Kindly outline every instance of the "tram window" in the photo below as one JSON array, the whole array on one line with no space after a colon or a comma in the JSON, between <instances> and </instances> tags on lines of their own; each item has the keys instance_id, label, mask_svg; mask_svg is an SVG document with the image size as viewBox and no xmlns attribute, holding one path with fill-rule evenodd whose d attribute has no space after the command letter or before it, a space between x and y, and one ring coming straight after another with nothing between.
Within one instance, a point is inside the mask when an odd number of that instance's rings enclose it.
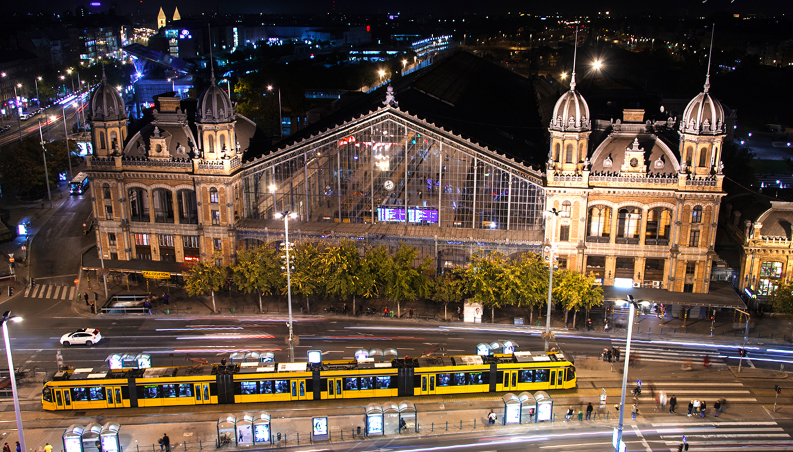
<instances>
[{"instance_id":1,"label":"tram window","mask_svg":"<svg viewBox=\"0 0 793 452\"><path fill-rule=\"evenodd\" d=\"M422 386L421 385L422 377L419 375L414 375L414 388L418 388ZM425 389L424 387L423 389Z\"/></svg>"},{"instance_id":2,"label":"tram window","mask_svg":"<svg viewBox=\"0 0 793 452\"><path fill-rule=\"evenodd\" d=\"M313 381L310 377L309 379L305 380L306 384L306 391L309 393L313 393Z\"/></svg>"},{"instance_id":3,"label":"tram window","mask_svg":"<svg viewBox=\"0 0 793 452\"><path fill-rule=\"evenodd\" d=\"M476 385L483 384L483 375L480 371L475 373L469 373L468 376L468 384L471 385Z\"/></svg>"},{"instance_id":4,"label":"tram window","mask_svg":"<svg viewBox=\"0 0 793 452\"><path fill-rule=\"evenodd\" d=\"M70 392L68 389L63 392L64 398L64 402L66 405L70 405L71 403L71 398L70 400L71 394L70 396Z\"/></svg>"},{"instance_id":5,"label":"tram window","mask_svg":"<svg viewBox=\"0 0 793 452\"><path fill-rule=\"evenodd\" d=\"M377 389L387 389L390 387L391 377L385 376L387 377L378 376L377 378L376 376L377 384Z\"/></svg>"},{"instance_id":6,"label":"tram window","mask_svg":"<svg viewBox=\"0 0 793 452\"><path fill-rule=\"evenodd\" d=\"M337 395L341 394L342 390L341 384L341 380L339 379L337 380L336 381L336 391Z\"/></svg>"},{"instance_id":7,"label":"tram window","mask_svg":"<svg viewBox=\"0 0 793 452\"><path fill-rule=\"evenodd\" d=\"M360 389L363 390L375 389L374 382L374 377L361 377L360 380Z\"/></svg>"},{"instance_id":8,"label":"tram window","mask_svg":"<svg viewBox=\"0 0 793 452\"><path fill-rule=\"evenodd\" d=\"M56 404L59 406L63 406L61 393L60 391L56 391ZM68 394L68 391L65 393Z\"/></svg>"},{"instance_id":9,"label":"tram window","mask_svg":"<svg viewBox=\"0 0 793 452\"><path fill-rule=\"evenodd\" d=\"M323 381L327 387L327 389L325 390L329 391L329 395L333 395L335 394L334 389L333 381L331 381L329 386L327 386L327 380L323 380Z\"/></svg>"},{"instance_id":10,"label":"tram window","mask_svg":"<svg viewBox=\"0 0 793 452\"><path fill-rule=\"evenodd\" d=\"M521 370L518 374L518 382L523 383L529 383L534 382L534 370Z\"/></svg>"},{"instance_id":11,"label":"tram window","mask_svg":"<svg viewBox=\"0 0 793 452\"><path fill-rule=\"evenodd\" d=\"M292 397L296 397L297 395L297 387L296 382L293 381L292 384Z\"/></svg>"},{"instance_id":12,"label":"tram window","mask_svg":"<svg viewBox=\"0 0 793 452\"><path fill-rule=\"evenodd\" d=\"M49 388L44 388L43 391L43 397L44 401L48 402L52 402L52 390Z\"/></svg>"},{"instance_id":13,"label":"tram window","mask_svg":"<svg viewBox=\"0 0 793 452\"><path fill-rule=\"evenodd\" d=\"M246 395L257 394L257 382L248 382L244 381L242 382L241 383L241 394Z\"/></svg>"},{"instance_id":14,"label":"tram window","mask_svg":"<svg viewBox=\"0 0 793 452\"><path fill-rule=\"evenodd\" d=\"M72 388L72 398L75 402L80 401L88 401L88 393L87 388Z\"/></svg>"},{"instance_id":15,"label":"tram window","mask_svg":"<svg viewBox=\"0 0 793 452\"><path fill-rule=\"evenodd\" d=\"M439 373L437 377L437 385L440 386L449 386L452 384L451 381L451 374L449 373Z\"/></svg>"},{"instance_id":16,"label":"tram window","mask_svg":"<svg viewBox=\"0 0 793 452\"><path fill-rule=\"evenodd\" d=\"M550 380L550 370L548 369L538 369L536 370L535 371L535 382L549 382Z\"/></svg>"},{"instance_id":17,"label":"tram window","mask_svg":"<svg viewBox=\"0 0 793 452\"><path fill-rule=\"evenodd\" d=\"M289 381L287 380L275 380L274 383L275 388L274 393L281 394L285 393L289 393Z\"/></svg>"},{"instance_id":18,"label":"tram window","mask_svg":"<svg viewBox=\"0 0 793 452\"><path fill-rule=\"evenodd\" d=\"M303 380L302 379L299 383L299 395L301 396L305 396L305 381Z\"/></svg>"},{"instance_id":19,"label":"tram window","mask_svg":"<svg viewBox=\"0 0 793 452\"><path fill-rule=\"evenodd\" d=\"M118 388L116 388L115 391L115 401L116 403L120 403L122 402L121 395L121 390Z\"/></svg>"},{"instance_id":20,"label":"tram window","mask_svg":"<svg viewBox=\"0 0 793 452\"><path fill-rule=\"evenodd\" d=\"M504 380L504 372L502 371L498 371L497 374L497 384L500 383L502 383Z\"/></svg>"},{"instance_id":21,"label":"tram window","mask_svg":"<svg viewBox=\"0 0 793 452\"><path fill-rule=\"evenodd\" d=\"M557 373L557 385L563 385L564 371L560 369Z\"/></svg>"},{"instance_id":22,"label":"tram window","mask_svg":"<svg viewBox=\"0 0 793 452\"><path fill-rule=\"evenodd\" d=\"M347 390L358 390L359 388L358 384L358 380L357 376L352 378L344 378L344 389Z\"/></svg>"},{"instance_id":23,"label":"tram window","mask_svg":"<svg viewBox=\"0 0 793 452\"><path fill-rule=\"evenodd\" d=\"M259 387L259 393L262 394L272 394L273 392L274 381L270 380L266 381L261 381Z\"/></svg>"},{"instance_id":24,"label":"tram window","mask_svg":"<svg viewBox=\"0 0 793 452\"><path fill-rule=\"evenodd\" d=\"M575 372L574 368L570 367L566 369L566 381L572 381L575 377Z\"/></svg>"},{"instance_id":25,"label":"tram window","mask_svg":"<svg viewBox=\"0 0 793 452\"><path fill-rule=\"evenodd\" d=\"M321 385L320 390L324 392L327 391L328 391L328 380L326 379L321 379ZM330 385L331 389L333 385L332 380ZM332 391L331 394L332 396Z\"/></svg>"},{"instance_id":26,"label":"tram window","mask_svg":"<svg viewBox=\"0 0 793 452\"><path fill-rule=\"evenodd\" d=\"M210 390L209 385L204 384L204 400L207 401L209 400L210 396Z\"/></svg>"},{"instance_id":27,"label":"tram window","mask_svg":"<svg viewBox=\"0 0 793 452\"><path fill-rule=\"evenodd\" d=\"M465 379L466 374L464 373L457 373L453 374L453 384L457 386L467 385L466 384L466 377Z\"/></svg>"},{"instance_id":28,"label":"tram window","mask_svg":"<svg viewBox=\"0 0 793 452\"><path fill-rule=\"evenodd\" d=\"M427 389L427 376L422 376L421 386L421 390L424 391L428 390Z\"/></svg>"},{"instance_id":29,"label":"tram window","mask_svg":"<svg viewBox=\"0 0 793 452\"><path fill-rule=\"evenodd\" d=\"M105 395L103 387L90 387L89 389L88 387L90 399L93 400L97 401L101 400L105 400Z\"/></svg>"},{"instance_id":30,"label":"tram window","mask_svg":"<svg viewBox=\"0 0 793 452\"><path fill-rule=\"evenodd\" d=\"M148 385L150 386L145 386L142 388L143 390L142 398L147 399L159 398L158 392L158 390L159 386L155 385Z\"/></svg>"},{"instance_id":31,"label":"tram window","mask_svg":"<svg viewBox=\"0 0 793 452\"><path fill-rule=\"evenodd\" d=\"M176 398L177 396L177 391L176 386L178 385L170 384L165 384L167 385L162 385L162 397L165 398Z\"/></svg>"},{"instance_id":32,"label":"tram window","mask_svg":"<svg viewBox=\"0 0 793 452\"><path fill-rule=\"evenodd\" d=\"M517 374L516 372L512 372L512 379L511 383L513 387L514 386L517 384Z\"/></svg>"},{"instance_id":33,"label":"tram window","mask_svg":"<svg viewBox=\"0 0 793 452\"><path fill-rule=\"evenodd\" d=\"M179 397L193 397L192 392L192 384L180 384L179 387Z\"/></svg>"}]
</instances>

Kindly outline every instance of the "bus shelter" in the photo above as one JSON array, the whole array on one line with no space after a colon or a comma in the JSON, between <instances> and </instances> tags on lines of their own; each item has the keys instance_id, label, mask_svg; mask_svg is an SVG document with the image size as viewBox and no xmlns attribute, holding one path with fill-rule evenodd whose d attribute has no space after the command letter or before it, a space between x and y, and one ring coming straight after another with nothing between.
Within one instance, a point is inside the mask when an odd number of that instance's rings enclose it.
<instances>
[{"instance_id":1,"label":"bus shelter","mask_svg":"<svg viewBox=\"0 0 793 452\"><path fill-rule=\"evenodd\" d=\"M365 414L366 436L381 436L384 434L383 429L383 408L378 404L373 403L366 405Z\"/></svg>"},{"instance_id":2,"label":"bus shelter","mask_svg":"<svg viewBox=\"0 0 793 452\"><path fill-rule=\"evenodd\" d=\"M484 356L489 356L491 353L491 345L486 343L481 343L476 346L476 351L477 355Z\"/></svg>"},{"instance_id":3,"label":"bus shelter","mask_svg":"<svg viewBox=\"0 0 793 452\"><path fill-rule=\"evenodd\" d=\"M83 448L86 443L99 449L101 444L100 441L100 436L102 429L102 425L95 423L91 423L86 426L82 436Z\"/></svg>"},{"instance_id":4,"label":"bus shelter","mask_svg":"<svg viewBox=\"0 0 793 452\"><path fill-rule=\"evenodd\" d=\"M235 438L237 418L230 414L227 414L217 420L217 446L220 447L224 445L230 445Z\"/></svg>"},{"instance_id":5,"label":"bus shelter","mask_svg":"<svg viewBox=\"0 0 793 452\"><path fill-rule=\"evenodd\" d=\"M400 432L404 429L410 430L411 429L417 433L419 432L417 417L417 410L413 402L406 400L400 402L398 406L400 419Z\"/></svg>"},{"instance_id":6,"label":"bus shelter","mask_svg":"<svg viewBox=\"0 0 793 452\"><path fill-rule=\"evenodd\" d=\"M85 429L83 426L75 425L71 425L63 432L62 439L65 452L83 452L82 436Z\"/></svg>"},{"instance_id":7,"label":"bus shelter","mask_svg":"<svg viewBox=\"0 0 793 452\"><path fill-rule=\"evenodd\" d=\"M529 392L524 392L520 394L519 393L518 398L521 404L521 417L520 424L536 422L535 417L536 412L537 408L537 402L534 396Z\"/></svg>"},{"instance_id":8,"label":"bus shelter","mask_svg":"<svg viewBox=\"0 0 793 452\"><path fill-rule=\"evenodd\" d=\"M120 424L112 422L108 422L103 425L99 437L100 435L101 452L121 452L121 447L119 437Z\"/></svg>"},{"instance_id":9,"label":"bus shelter","mask_svg":"<svg viewBox=\"0 0 793 452\"><path fill-rule=\"evenodd\" d=\"M502 425L513 424L519 424L521 421L521 403L518 397L512 393L507 393L502 398L504 405L504 413L502 419Z\"/></svg>"},{"instance_id":10,"label":"bus shelter","mask_svg":"<svg viewBox=\"0 0 793 452\"><path fill-rule=\"evenodd\" d=\"M238 420L235 425L235 440L237 446L251 446L254 444L253 437L253 422L254 418L253 415L248 414L244 414L241 419Z\"/></svg>"},{"instance_id":11,"label":"bus shelter","mask_svg":"<svg viewBox=\"0 0 793 452\"><path fill-rule=\"evenodd\" d=\"M537 391L534 395L536 402L536 415L535 422L549 421L553 421L553 401L547 392L543 391Z\"/></svg>"},{"instance_id":12,"label":"bus shelter","mask_svg":"<svg viewBox=\"0 0 793 452\"><path fill-rule=\"evenodd\" d=\"M229 360L231 365L247 362L245 359L245 353L241 352L234 352L229 356Z\"/></svg>"},{"instance_id":13,"label":"bus shelter","mask_svg":"<svg viewBox=\"0 0 793 452\"><path fill-rule=\"evenodd\" d=\"M271 442L271 429L270 425L271 421L271 415L265 412L261 412L252 420L253 428L253 441L254 445L265 444Z\"/></svg>"},{"instance_id":14,"label":"bus shelter","mask_svg":"<svg viewBox=\"0 0 793 452\"><path fill-rule=\"evenodd\" d=\"M387 402L382 405L383 415L383 435L389 435L398 434L400 431L399 424L400 426L400 421L398 405L393 402Z\"/></svg>"},{"instance_id":15,"label":"bus shelter","mask_svg":"<svg viewBox=\"0 0 793 452\"><path fill-rule=\"evenodd\" d=\"M511 354L518 348L518 344L517 343L513 341L507 340L502 343L502 353L505 354Z\"/></svg>"}]
</instances>

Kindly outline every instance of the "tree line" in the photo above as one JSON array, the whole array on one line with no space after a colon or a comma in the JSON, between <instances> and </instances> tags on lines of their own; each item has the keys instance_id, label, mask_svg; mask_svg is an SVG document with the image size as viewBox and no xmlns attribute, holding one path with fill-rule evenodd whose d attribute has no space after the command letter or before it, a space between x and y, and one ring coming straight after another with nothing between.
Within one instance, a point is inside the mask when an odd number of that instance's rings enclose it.
<instances>
[{"instance_id":1,"label":"tree line","mask_svg":"<svg viewBox=\"0 0 793 452\"><path fill-rule=\"evenodd\" d=\"M541 309L547 302L549 266L539 254L528 252L514 258L496 251L474 253L466 266L447 269L438 274L430 257L419 259L417 249L402 243L392 255L385 246L369 247L360 252L355 242L345 240L334 246L324 243L303 242L290 249L290 273L292 294L305 300L307 310L311 299L330 298L352 303L354 314L359 299L384 298L396 304L398 316L402 305L419 300L428 300L444 305L444 318L448 317L448 304L469 301L479 303L494 314L496 308L515 307L527 309L532 323L535 309ZM257 294L261 312L263 296L284 296L287 292L285 252L271 244L239 251L236 264L221 267L212 261L194 264L185 276L186 290L190 296L211 294L215 311L214 292L232 281L240 292ZM603 290L595 284L595 278L567 269L558 269L554 271L552 297L565 311L565 325L570 311L588 310L603 303Z\"/></svg>"}]
</instances>

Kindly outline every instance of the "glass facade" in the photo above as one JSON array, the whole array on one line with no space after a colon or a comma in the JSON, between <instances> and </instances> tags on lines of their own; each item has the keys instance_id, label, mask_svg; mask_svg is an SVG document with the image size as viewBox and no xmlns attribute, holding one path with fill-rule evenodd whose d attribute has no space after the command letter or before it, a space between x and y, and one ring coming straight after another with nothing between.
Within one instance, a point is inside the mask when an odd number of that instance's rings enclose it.
<instances>
[{"instance_id":1,"label":"glass facade","mask_svg":"<svg viewBox=\"0 0 793 452\"><path fill-rule=\"evenodd\" d=\"M463 228L542 232L544 196L539 173L494 154L479 152L463 143L393 115L374 115L363 121L302 144L251 166L243 175L244 219L272 219L275 212L288 210L297 214L299 221L342 223L392 223L426 227L432 236L431 228ZM529 234L532 241L542 234Z\"/></svg>"}]
</instances>

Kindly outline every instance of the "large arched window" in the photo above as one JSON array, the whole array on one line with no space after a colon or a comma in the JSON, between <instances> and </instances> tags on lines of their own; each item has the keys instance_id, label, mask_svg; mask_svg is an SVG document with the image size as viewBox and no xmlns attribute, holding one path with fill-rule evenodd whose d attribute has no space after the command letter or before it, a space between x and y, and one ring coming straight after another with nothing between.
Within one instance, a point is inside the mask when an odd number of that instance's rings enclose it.
<instances>
[{"instance_id":1,"label":"large arched window","mask_svg":"<svg viewBox=\"0 0 793 452\"><path fill-rule=\"evenodd\" d=\"M196 224L198 223L196 198L194 190L183 189L178 191L177 192L177 196L179 212L179 222L182 224Z\"/></svg>"},{"instance_id":2,"label":"large arched window","mask_svg":"<svg viewBox=\"0 0 793 452\"><path fill-rule=\"evenodd\" d=\"M588 213L587 236L587 241L592 242L608 242L609 240L611 228L611 208L603 205L598 205L590 208Z\"/></svg>"},{"instance_id":3,"label":"large arched window","mask_svg":"<svg viewBox=\"0 0 793 452\"><path fill-rule=\"evenodd\" d=\"M174 223L174 217L172 197L172 192L166 189L158 188L153 191L153 199L155 218L155 222L160 223Z\"/></svg>"},{"instance_id":4,"label":"large arched window","mask_svg":"<svg viewBox=\"0 0 793 452\"><path fill-rule=\"evenodd\" d=\"M699 205L693 207L692 212L692 217L691 222L694 223L700 223L702 222L703 214L703 207Z\"/></svg>"},{"instance_id":5,"label":"large arched window","mask_svg":"<svg viewBox=\"0 0 793 452\"><path fill-rule=\"evenodd\" d=\"M100 145L100 149L106 149L106 143L105 136L104 132L99 131Z\"/></svg>"},{"instance_id":6,"label":"large arched window","mask_svg":"<svg viewBox=\"0 0 793 452\"><path fill-rule=\"evenodd\" d=\"M560 161L561 159L561 145L558 143L556 143L553 157L555 160L556 161Z\"/></svg>"},{"instance_id":7,"label":"large arched window","mask_svg":"<svg viewBox=\"0 0 793 452\"><path fill-rule=\"evenodd\" d=\"M647 223L645 237L645 243L648 245L668 245L670 236L672 217L672 212L669 208L658 207L648 210Z\"/></svg>"},{"instance_id":8,"label":"large arched window","mask_svg":"<svg viewBox=\"0 0 793 452\"><path fill-rule=\"evenodd\" d=\"M633 243L634 238L637 244L640 233L641 213L641 209L634 207L623 207L618 212L618 219L617 238L628 239L622 243Z\"/></svg>"},{"instance_id":9,"label":"large arched window","mask_svg":"<svg viewBox=\"0 0 793 452\"><path fill-rule=\"evenodd\" d=\"M111 199L111 194L110 185L107 183L103 183L102 188L103 197L106 201Z\"/></svg>"},{"instance_id":10,"label":"large arched window","mask_svg":"<svg viewBox=\"0 0 793 452\"><path fill-rule=\"evenodd\" d=\"M687 166L690 167L692 162L693 156L694 148L690 146L688 146L686 150L686 154L685 161Z\"/></svg>"},{"instance_id":11,"label":"large arched window","mask_svg":"<svg viewBox=\"0 0 793 452\"><path fill-rule=\"evenodd\" d=\"M135 187L128 190L128 194L130 210L130 220L140 222L150 222L149 209L149 199L147 190Z\"/></svg>"},{"instance_id":12,"label":"large arched window","mask_svg":"<svg viewBox=\"0 0 793 452\"><path fill-rule=\"evenodd\" d=\"M566 147L566 150L565 163L574 163L574 159L573 154L574 149L572 144L568 144Z\"/></svg>"},{"instance_id":13,"label":"large arched window","mask_svg":"<svg viewBox=\"0 0 793 452\"><path fill-rule=\"evenodd\" d=\"M699 167L706 167L708 163L707 159L708 155L708 151L706 147L704 147L700 149L699 162Z\"/></svg>"},{"instance_id":14,"label":"large arched window","mask_svg":"<svg viewBox=\"0 0 793 452\"><path fill-rule=\"evenodd\" d=\"M208 149L209 153L214 153L214 136L210 136L208 142Z\"/></svg>"},{"instance_id":15,"label":"large arched window","mask_svg":"<svg viewBox=\"0 0 793 452\"><path fill-rule=\"evenodd\" d=\"M571 216L572 205L571 201L567 200L566 200L562 202L561 211L566 213L566 216L569 217Z\"/></svg>"}]
</instances>

